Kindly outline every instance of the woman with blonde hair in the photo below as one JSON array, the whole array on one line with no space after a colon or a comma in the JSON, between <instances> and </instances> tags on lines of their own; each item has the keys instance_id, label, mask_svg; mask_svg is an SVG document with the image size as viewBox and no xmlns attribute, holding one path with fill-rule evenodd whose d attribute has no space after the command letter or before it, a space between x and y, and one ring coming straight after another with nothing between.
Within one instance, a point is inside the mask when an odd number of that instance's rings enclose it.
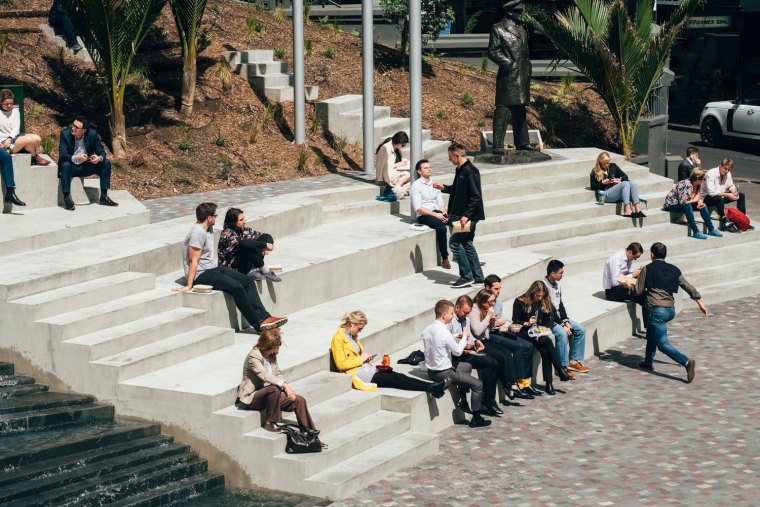
<instances>
[{"instance_id":1,"label":"woman with blonde hair","mask_svg":"<svg viewBox=\"0 0 760 507\"><path fill-rule=\"evenodd\" d=\"M634 181L630 180L623 170L615 164L610 162L610 155L606 152L602 152L597 158L596 164L590 175L590 187L598 197L599 192L605 192L605 202L615 203L622 201L624 206L623 213L623 217L636 218L644 218L647 216L640 210L640 203L638 187ZM633 214L630 208L633 204Z\"/></svg>"},{"instance_id":2,"label":"woman with blonde hair","mask_svg":"<svg viewBox=\"0 0 760 507\"><path fill-rule=\"evenodd\" d=\"M35 164L40 165L49 165L50 161L42 157L41 142L40 136L35 134L29 134L20 132L20 114L18 108L14 108L14 95L12 91L8 89L0 90L0 139L1 147L7 150L9 153L14 154L24 150L30 153Z\"/></svg>"},{"instance_id":3,"label":"woman with blonde hair","mask_svg":"<svg viewBox=\"0 0 760 507\"><path fill-rule=\"evenodd\" d=\"M346 312L342 318L340 326L332 338L331 349L334 362L339 372L351 375L353 387L359 390L374 391L379 387L394 388L411 391L422 391L427 392L437 398L443 397L445 390L444 382L432 383L384 369L379 369L370 363L376 356L365 352L358 339L358 334L367 324L366 315L361 311Z\"/></svg>"},{"instance_id":4,"label":"woman with blonde hair","mask_svg":"<svg viewBox=\"0 0 760 507\"><path fill-rule=\"evenodd\" d=\"M552 366L561 381L567 381L572 379L563 369L560 358L552 341L553 311L551 300L545 285L541 280L532 283L528 290L514 301L512 321L523 326L520 331L520 336L532 343L541 355L542 371L546 385L545 390L550 396L555 394L552 379Z\"/></svg>"},{"instance_id":5,"label":"woman with blonde hair","mask_svg":"<svg viewBox=\"0 0 760 507\"><path fill-rule=\"evenodd\" d=\"M410 141L408 136L404 131L399 131L392 136L387 138L378 146L375 156L376 181L382 181L392 188L399 199L408 194L410 187L410 168L409 161L402 158L401 153L401 149Z\"/></svg>"},{"instance_id":6,"label":"woman with blonde hair","mask_svg":"<svg viewBox=\"0 0 760 507\"><path fill-rule=\"evenodd\" d=\"M666 196L663 209L670 212L677 212L684 213L689 225L693 232L693 237L697 239L706 239L707 236L700 232L696 223L693 210L697 209L700 213L705 224L708 228L708 235L718 237L724 236L715 229L713 224L707 207L703 201L700 190L705 177L705 172L700 168L694 168L691 172L689 178L679 181Z\"/></svg>"},{"instance_id":7,"label":"woman with blonde hair","mask_svg":"<svg viewBox=\"0 0 760 507\"><path fill-rule=\"evenodd\" d=\"M265 421L264 429L273 432L282 432L281 423L281 410L294 411L299 425L301 429L316 430L315 426L309 413L305 399L301 396L296 394L284 379L277 363L277 356L282 342L279 329L261 331L256 344L246 357L243 367L243 377L237 392L238 398L237 402L241 403L251 410L265 410ZM323 444L323 448L328 447Z\"/></svg>"}]
</instances>

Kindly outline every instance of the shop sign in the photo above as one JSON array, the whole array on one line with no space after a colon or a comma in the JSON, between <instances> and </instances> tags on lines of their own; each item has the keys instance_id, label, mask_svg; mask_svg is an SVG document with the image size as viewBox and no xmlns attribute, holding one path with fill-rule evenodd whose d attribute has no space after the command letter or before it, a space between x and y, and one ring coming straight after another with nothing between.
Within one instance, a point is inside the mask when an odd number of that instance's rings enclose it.
<instances>
[{"instance_id":1,"label":"shop sign","mask_svg":"<svg viewBox=\"0 0 760 507\"><path fill-rule=\"evenodd\" d=\"M678 5L682 3L682 0L655 0L655 5Z\"/></svg>"},{"instance_id":2,"label":"shop sign","mask_svg":"<svg viewBox=\"0 0 760 507\"><path fill-rule=\"evenodd\" d=\"M704 16L702 17L691 17L687 19L686 28L691 29L725 28L731 27L731 16Z\"/></svg>"}]
</instances>

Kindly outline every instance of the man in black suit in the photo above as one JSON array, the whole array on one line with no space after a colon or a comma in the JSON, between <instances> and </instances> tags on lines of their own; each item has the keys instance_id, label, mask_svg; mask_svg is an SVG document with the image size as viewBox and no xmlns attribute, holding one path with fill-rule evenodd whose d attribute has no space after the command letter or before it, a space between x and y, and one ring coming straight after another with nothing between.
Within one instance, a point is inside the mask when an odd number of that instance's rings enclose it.
<instances>
[{"instance_id":1,"label":"man in black suit","mask_svg":"<svg viewBox=\"0 0 760 507\"><path fill-rule=\"evenodd\" d=\"M687 148L686 157L679 165L678 170L678 178L677 182L689 178L692 170L696 167L702 166L698 154L699 151L697 147L691 146Z\"/></svg>"},{"instance_id":2,"label":"man in black suit","mask_svg":"<svg viewBox=\"0 0 760 507\"><path fill-rule=\"evenodd\" d=\"M100 195L99 204L109 206L119 206L106 195L110 186L111 164L106 155L96 130L89 127L86 121L78 117L73 120L71 127L65 129L60 133L59 152L59 166L61 183L64 199L64 207L68 210L74 210L75 206L70 194L70 184L72 178L98 174L100 178Z\"/></svg>"}]
</instances>

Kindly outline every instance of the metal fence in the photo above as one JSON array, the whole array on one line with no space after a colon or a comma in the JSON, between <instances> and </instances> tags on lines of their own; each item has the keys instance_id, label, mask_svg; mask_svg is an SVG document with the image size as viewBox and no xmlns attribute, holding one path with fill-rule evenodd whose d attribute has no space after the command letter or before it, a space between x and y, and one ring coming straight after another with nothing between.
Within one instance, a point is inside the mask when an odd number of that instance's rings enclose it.
<instances>
[{"instance_id":1,"label":"metal fence","mask_svg":"<svg viewBox=\"0 0 760 507\"><path fill-rule=\"evenodd\" d=\"M667 114L667 104L665 94L667 91L663 86L661 78L655 84L647 101L647 103L643 113L642 118L649 118L661 115Z\"/></svg>"}]
</instances>

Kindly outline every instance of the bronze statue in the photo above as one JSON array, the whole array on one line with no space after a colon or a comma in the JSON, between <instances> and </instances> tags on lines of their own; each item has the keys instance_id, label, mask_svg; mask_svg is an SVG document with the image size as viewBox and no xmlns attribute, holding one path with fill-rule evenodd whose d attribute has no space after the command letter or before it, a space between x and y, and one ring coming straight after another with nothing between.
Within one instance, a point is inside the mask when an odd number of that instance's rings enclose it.
<instances>
[{"instance_id":1,"label":"bronze statue","mask_svg":"<svg viewBox=\"0 0 760 507\"><path fill-rule=\"evenodd\" d=\"M489 42L488 53L490 59L499 66L496 84L495 107L493 123L493 138L492 153L499 155L505 154L504 140L510 116L514 134L514 143L517 150L531 150L528 130L526 108L530 98L531 63L529 58L528 35L521 21L524 9L523 0L509 0L503 5L504 13L503 19L492 26Z\"/></svg>"}]
</instances>

